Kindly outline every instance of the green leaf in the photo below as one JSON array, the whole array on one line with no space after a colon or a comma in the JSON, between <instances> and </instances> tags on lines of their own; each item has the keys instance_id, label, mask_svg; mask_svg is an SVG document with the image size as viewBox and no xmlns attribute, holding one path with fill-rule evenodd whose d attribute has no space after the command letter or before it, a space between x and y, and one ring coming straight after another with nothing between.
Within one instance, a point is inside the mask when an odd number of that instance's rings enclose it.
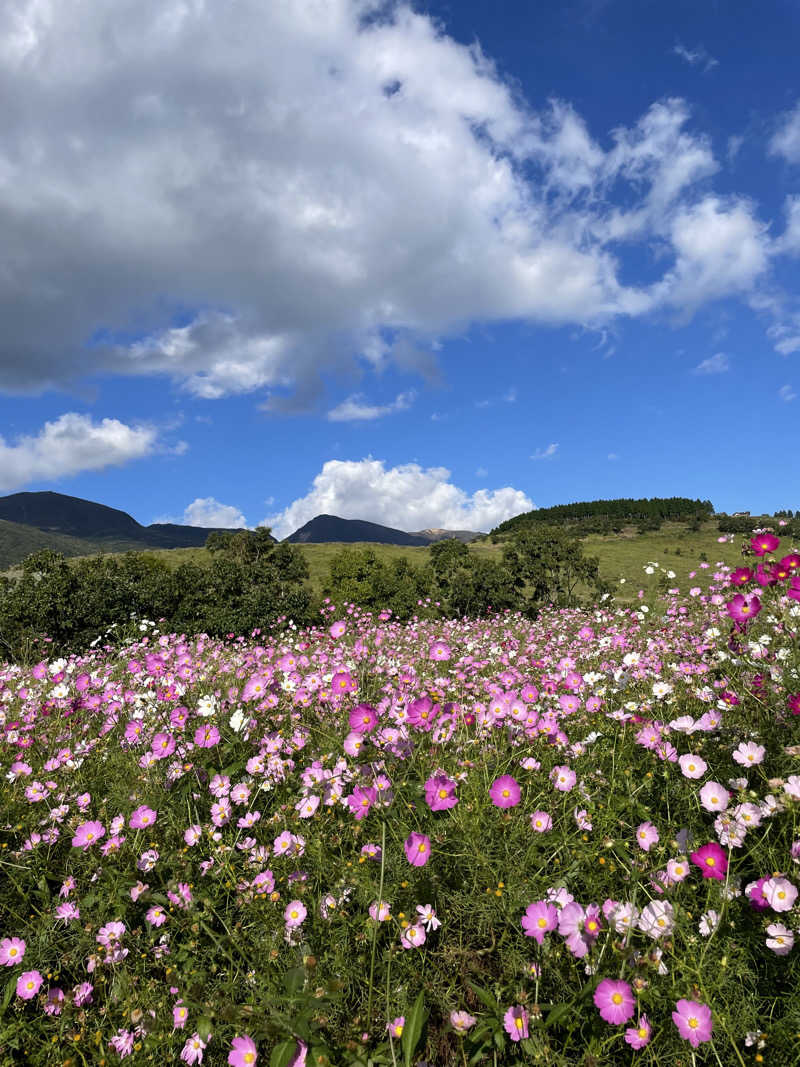
<instances>
[{"instance_id":1,"label":"green leaf","mask_svg":"<svg viewBox=\"0 0 800 1067\"><path fill-rule=\"evenodd\" d=\"M207 1043L212 1032L212 1022L207 1016L203 1016L198 1020L197 1031L202 1041Z\"/></svg>"},{"instance_id":2,"label":"green leaf","mask_svg":"<svg viewBox=\"0 0 800 1067\"><path fill-rule=\"evenodd\" d=\"M2 1003L0 1010L0 1015L3 1015L8 1007L15 991L17 978L13 977L8 980L6 985Z\"/></svg>"},{"instance_id":3,"label":"green leaf","mask_svg":"<svg viewBox=\"0 0 800 1067\"><path fill-rule=\"evenodd\" d=\"M270 1067L287 1067L293 1056L296 1047L296 1043L293 1039L284 1041L273 1048L270 1058Z\"/></svg>"},{"instance_id":4,"label":"green leaf","mask_svg":"<svg viewBox=\"0 0 800 1067\"><path fill-rule=\"evenodd\" d=\"M498 1002L488 991L478 986L471 982L467 982L469 986L482 1003L494 1013L499 1013L500 1009Z\"/></svg>"},{"instance_id":5,"label":"green leaf","mask_svg":"<svg viewBox=\"0 0 800 1067\"><path fill-rule=\"evenodd\" d=\"M565 1003L555 1004L549 1013L544 1025L547 1030L567 1015L573 1007L573 1002L563 1002Z\"/></svg>"},{"instance_id":6,"label":"green leaf","mask_svg":"<svg viewBox=\"0 0 800 1067\"><path fill-rule=\"evenodd\" d=\"M284 976L284 986L288 994L292 996L302 989L305 981L306 973L304 967L296 967L288 970Z\"/></svg>"},{"instance_id":7,"label":"green leaf","mask_svg":"<svg viewBox=\"0 0 800 1067\"><path fill-rule=\"evenodd\" d=\"M424 1006L424 998L421 990L408 1017L405 1022L401 1039L401 1043L404 1055L405 1067L410 1067L413 1055L421 1036L424 1023L427 1018L428 1013Z\"/></svg>"}]
</instances>

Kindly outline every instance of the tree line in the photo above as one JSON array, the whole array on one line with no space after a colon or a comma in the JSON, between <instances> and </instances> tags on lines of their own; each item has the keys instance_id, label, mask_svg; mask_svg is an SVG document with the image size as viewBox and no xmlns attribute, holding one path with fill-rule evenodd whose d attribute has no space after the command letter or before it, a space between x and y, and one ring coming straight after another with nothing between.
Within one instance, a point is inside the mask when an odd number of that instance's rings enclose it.
<instances>
[{"instance_id":1,"label":"tree line","mask_svg":"<svg viewBox=\"0 0 800 1067\"><path fill-rule=\"evenodd\" d=\"M450 617L475 616L512 609L535 615L543 605L575 606L583 596L595 597L605 587L598 574L599 560L584 555L579 539L568 529L537 524L521 528L503 544L502 559L483 558L458 540L446 540L431 545L427 563L417 567L404 557L388 560L371 547L345 547L332 558L322 590L311 589L306 559L297 546L276 542L267 529L210 534L207 544L210 559L202 563L187 561L172 569L164 558L145 551L72 560L48 549L27 557L18 576L0 576L0 658L26 662L42 657L45 636L47 653L87 649L93 642L127 636L141 619L156 621L172 632L218 636L248 634L292 621L301 627L318 619L323 595L340 606L349 602L371 611L391 611L391 617L403 622L416 615Z\"/></svg>"},{"instance_id":2,"label":"tree line","mask_svg":"<svg viewBox=\"0 0 800 1067\"><path fill-rule=\"evenodd\" d=\"M509 535L526 526L539 523L554 526L568 525L578 527L581 534L590 533L618 532L624 525L634 523L645 529L657 528L665 521L686 522L691 524L710 519L714 512L711 501L678 497L665 498L616 498L573 503L538 509L516 516L498 525L492 532L493 537L501 539L503 535Z\"/></svg>"}]
</instances>

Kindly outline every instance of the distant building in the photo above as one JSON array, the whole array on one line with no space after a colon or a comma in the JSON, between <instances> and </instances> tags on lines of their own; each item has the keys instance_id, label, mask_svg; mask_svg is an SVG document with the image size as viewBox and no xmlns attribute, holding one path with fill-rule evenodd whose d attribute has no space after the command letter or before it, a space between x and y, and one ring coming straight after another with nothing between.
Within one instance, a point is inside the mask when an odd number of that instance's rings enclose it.
<instances>
[{"instance_id":1,"label":"distant building","mask_svg":"<svg viewBox=\"0 0 800 1067\"><path fill-rule=\"evenodd\" d=\"M739 512L733 513L732 517L736 518L737 517L750 517L750 511L741 511Z\"/></svg>"}]
</instances>

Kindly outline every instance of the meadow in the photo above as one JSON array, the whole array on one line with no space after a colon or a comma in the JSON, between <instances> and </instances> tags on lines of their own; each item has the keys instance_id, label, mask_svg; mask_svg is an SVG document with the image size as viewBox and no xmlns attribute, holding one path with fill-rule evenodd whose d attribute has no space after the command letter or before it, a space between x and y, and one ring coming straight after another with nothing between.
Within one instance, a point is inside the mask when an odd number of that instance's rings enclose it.
<instances>
[{"instance_id":1,"label":"meadow","mask_svg":"<svg viewBox=\"0 0 800 1067\"><path fill-rule=\"evenodd\" d=\"M511 611L478 619L392 621L389 615L325 602L318 626L251 633L225 640L160 632L156 621L139 620L126 642L27 666L0 664L3 789L0 816L0 967L0 1062L63 1066L172 1062L242 1065L595 1065L792 1064L800 1035L800 906L800 553L768 534L722 543L702 530L691 546L709 557L692 561L686 539L664 530L661 554L616 541L606 574L631 583L587 609L545 610L533 621Z\"/></svg>"}]
</instances>

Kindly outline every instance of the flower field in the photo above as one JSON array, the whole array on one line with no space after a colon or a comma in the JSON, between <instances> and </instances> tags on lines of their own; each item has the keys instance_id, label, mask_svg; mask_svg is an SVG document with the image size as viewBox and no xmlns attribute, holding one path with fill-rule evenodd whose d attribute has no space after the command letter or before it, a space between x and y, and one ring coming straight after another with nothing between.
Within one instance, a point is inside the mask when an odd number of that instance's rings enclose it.
<instances>
[{"instance_id":1,"label":"flower field","mask_svg":"<svg viewBox=\"0 0 800 1067\"><path fill-rule=\"evenodd\" d=\"M711 584L641 594L638 605L544 612L534 621L510 613L474 620L417 619L407 624L327 604L318 627L227 639L163 634L150 622L128 644L28 666L0 665L1 791L0 838L0 1064L109 1065L119 1062L255 1065L646 1064L794 1064L800 1035L800 825L800 555L768 532L745 541L747 567L710 567Z\"/></svg>"}]
</instances>

